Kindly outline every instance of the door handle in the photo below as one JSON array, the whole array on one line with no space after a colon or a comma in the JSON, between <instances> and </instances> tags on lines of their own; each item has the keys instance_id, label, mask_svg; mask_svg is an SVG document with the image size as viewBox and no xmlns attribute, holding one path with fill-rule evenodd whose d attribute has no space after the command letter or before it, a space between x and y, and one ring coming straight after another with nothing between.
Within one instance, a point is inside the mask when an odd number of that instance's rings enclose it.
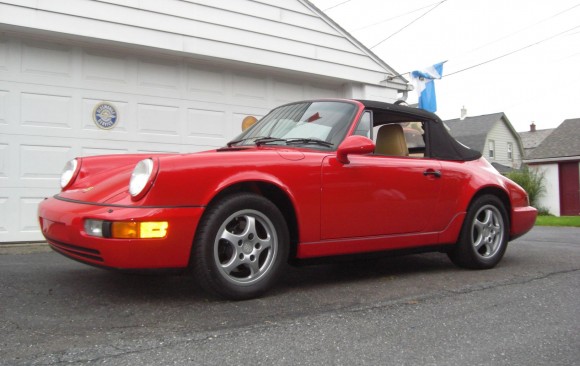
<instances>
[{"instance_id":1,"label":"door handle","mask_svg":"<svg viewBox=\"0 0 580 366\"><path fill-rule=\"evenodd\" d=\"M424 177L425 176L432 175L437 178L440 178L442 174L441 173L439 170L428 169L423 172Z\"/></svg>"}]
</instances>

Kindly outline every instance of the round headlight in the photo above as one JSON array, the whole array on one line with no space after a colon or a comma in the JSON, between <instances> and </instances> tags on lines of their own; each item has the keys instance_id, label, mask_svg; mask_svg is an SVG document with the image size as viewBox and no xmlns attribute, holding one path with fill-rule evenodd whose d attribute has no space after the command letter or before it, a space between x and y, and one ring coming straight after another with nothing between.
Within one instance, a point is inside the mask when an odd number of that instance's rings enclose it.
<instances>
[{"instance_id":1,"label":"round headlight","mask_svg":"<svg viewBox=\"0 0 580 366\"><path fill-rule=\"evenodd\" d=\"M66 163L61 175L60 184L63 190L69 187L72 183L76 177L78 173L79 163L78 159L72 159Z\"/></svg>"},{"instance_id":2,"label":"round headlight","mask_svg":"<svg viewBox=\"0 0 580 366\"><path fill-rule=\"evenodd\" d=\"M149 185L152 180L154 164L153 160L149 158L141 161L136 165L131 176L129 187L129 192L134 199L139 198L146 193L146 189Z\"/></svg>"}]
</instances>

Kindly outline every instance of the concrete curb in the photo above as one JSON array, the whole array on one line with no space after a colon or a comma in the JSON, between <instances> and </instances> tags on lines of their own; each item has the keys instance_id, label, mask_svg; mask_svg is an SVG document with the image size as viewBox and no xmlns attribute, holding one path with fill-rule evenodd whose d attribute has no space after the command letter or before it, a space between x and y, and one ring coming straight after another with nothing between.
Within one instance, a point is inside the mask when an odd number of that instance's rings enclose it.
<instances>
[{"instance_id":1,"label":"concrete curb","mask_svg":"<svg viewBox=\"0 0 580 366\"><path fill-rule=\"evenodd\" d=\"M43 253L52 251L48 244L45 242L38 242L36 243L24 243L4 244L0 244L0 255L17 255L22 254Z\"/></svg>"}]
</instances>

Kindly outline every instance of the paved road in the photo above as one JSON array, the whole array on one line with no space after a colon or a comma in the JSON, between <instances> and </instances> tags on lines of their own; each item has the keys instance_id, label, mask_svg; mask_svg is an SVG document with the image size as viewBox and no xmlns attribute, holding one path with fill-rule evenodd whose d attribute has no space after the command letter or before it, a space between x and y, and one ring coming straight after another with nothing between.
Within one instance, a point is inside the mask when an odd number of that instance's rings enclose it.
<instances>
[{"instance_id":1,"label":"paved road","mask_svg":"<svg viewBox=\"0 0 580 366\"><path fill-rule=\"evenodd\" d=\"M456 268L441 254L427 254L338 265L323 265L291 269L279 286L266 297L244 302L225 302L206 297L189 278L181 276L147 276L127 275L95 269L69 260L55 253L0 254L0 365L54 365L109 364L120 365L179 364L229 365L238 364L267 365L353 364L384 365L580 365L580 229L539 227L510 245L504 259L497 268L487 271L469 271Z\"/></svg>"}]
</instances>

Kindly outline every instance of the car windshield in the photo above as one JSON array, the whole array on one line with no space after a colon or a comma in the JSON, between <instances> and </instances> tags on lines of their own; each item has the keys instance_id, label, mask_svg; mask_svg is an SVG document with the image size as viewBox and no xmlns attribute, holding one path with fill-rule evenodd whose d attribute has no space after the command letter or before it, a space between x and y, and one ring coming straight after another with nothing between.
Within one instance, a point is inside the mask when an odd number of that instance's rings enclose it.
<instances>
[{"instance_id":1,"label":"car windshield","mask_svg":"<svg viewBox=\"0 0 580 366\"><path fill-rule=\"evenodd\" d=\"M228 146L255 145L273 145L296 146L318 149L335 149L345 136L357 109L356 105L347 102L331 101L321 101L319 102L301 102L282 106L273 110L250 129L244 132L235 139L228 143Z\"/></svg>"}]
</instances>

